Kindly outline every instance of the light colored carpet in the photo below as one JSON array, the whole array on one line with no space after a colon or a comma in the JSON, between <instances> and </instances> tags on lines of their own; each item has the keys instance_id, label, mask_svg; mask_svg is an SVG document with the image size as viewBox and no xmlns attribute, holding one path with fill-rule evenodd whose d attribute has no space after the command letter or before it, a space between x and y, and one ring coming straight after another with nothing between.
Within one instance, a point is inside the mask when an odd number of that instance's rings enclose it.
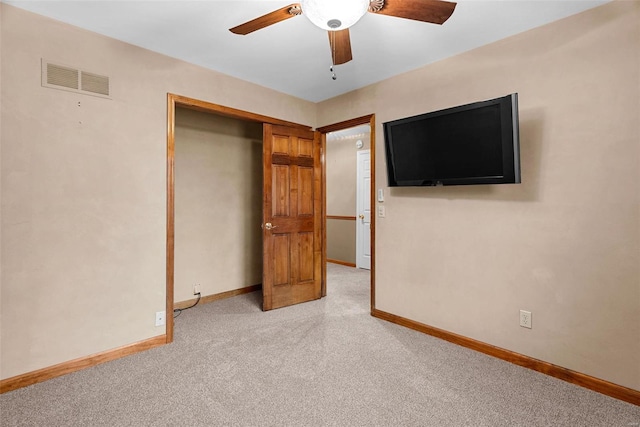
<instances>
[{"instance_id":1,"label":"light colored carpet","mask_svg":"<svg viewBox=\"0 0 640 427\"><path fill-rule=\"evenodd\" d=\"M175 343L1 395L1 426L540 426L633 426L640 422L640 408L390 323L369 316L368 272L329 264L328 297L322 300L262 313L260 293L253 293L204 305L185 311L175 320Z\"/></svg>"}]
</instances>

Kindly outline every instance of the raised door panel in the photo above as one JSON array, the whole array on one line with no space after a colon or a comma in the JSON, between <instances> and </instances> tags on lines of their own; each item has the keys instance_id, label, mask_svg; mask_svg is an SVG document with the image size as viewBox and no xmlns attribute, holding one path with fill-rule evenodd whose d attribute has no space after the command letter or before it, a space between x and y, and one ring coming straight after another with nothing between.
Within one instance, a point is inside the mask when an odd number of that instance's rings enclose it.
<instances>
[{"instance_id":1,"label":"raised door panel","mask_svg":"<svg viewBox=\"0 0 640 427\"><path fill-rule=\"evenodd\" d=\"M272 217L289 217L290 213L290 205L291 193L290 189L291 185L290 174L290 167L287 165L273 165L272 202Z\"/></svg>"},{"instance_id":2,"label":"raised door panel","mask_svg":"<svg viewBox=\"0 0 640 427\"><path fill-rule=\"evenodd\" d=\"M273 285L276 286L287 285L290 281L291 272L290 271L290 236L286 234L273 235L273 250L274 258Z\"/></svg>"},{"instance_id":3,"label":"raised door panel","mask_svg":"<svg viewBox=\"0 0 640 427\"><path fill-rule=\"evenodd\" d=\"M314 172L313 168L305 167L298 167L298 216L306 216L308 217L313 216L314 212L314 181L313 183Z\"/></svg>"},{"instance_id":4,"label":"raised door panel","mask_svg":"<svg viewBox=\"0 0 640 427\"><path fill-rule=\"evenodd\" d=\"M313 250L313 243L314 237L312 232L298 233L298 242L300 253L298 271L298 282L306 282L314 279Z\"/></svg>"}]
</instances>

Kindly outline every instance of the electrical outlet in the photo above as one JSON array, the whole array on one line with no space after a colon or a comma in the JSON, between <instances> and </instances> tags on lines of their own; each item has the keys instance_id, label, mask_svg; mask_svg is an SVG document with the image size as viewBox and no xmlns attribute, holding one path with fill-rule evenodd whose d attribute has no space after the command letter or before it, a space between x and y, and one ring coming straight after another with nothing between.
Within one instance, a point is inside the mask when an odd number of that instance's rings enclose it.
<instances>
[{"instance_id":1,"label":"electrical outlet","mask_svg":"<svg viewBox=\"0 0 640 427\"><path fill-rule=\"evenodd\" d=\"M197 294L201 293L200 284L194 284L193 289L193 295L197 295Z\"/></svg>"},{"instance_id":2,"label":"electrical outlet","mask_svg":"<svg viewBox=\"0 0 640 427\"><path fill-rule=\"evenodd\" d=\"M520 310L520 326L523 327L531 329L532 327L532 315L530 311Z\"/></svg>"},{"instance_id":3,"label":"electrical outlet","mask_svg":"<svg viewBox=\"0 0 640 427\"><path fill-rule=\"evenodd\" d=\"M383 218L387 217L386 216L386 211L385 206L378 206L378 217Z\"/></svg>"},{"instance_id":4,"label":"electrical outlet","mask_svg":"<svg viewBox=\"0 0 640 427\"><path fill-rule=\"evenodd\" d=\"M165 311L158 311L157 313L156 311L155 326L161 326L165 325Z\"/></svg>"}]
</instances>

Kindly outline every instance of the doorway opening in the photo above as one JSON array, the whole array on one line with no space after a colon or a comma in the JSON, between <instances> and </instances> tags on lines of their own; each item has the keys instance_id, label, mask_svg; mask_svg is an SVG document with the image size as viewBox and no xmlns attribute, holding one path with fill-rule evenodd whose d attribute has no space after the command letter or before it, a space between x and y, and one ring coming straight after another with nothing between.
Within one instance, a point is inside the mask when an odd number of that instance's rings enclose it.
<instances>
[{"instance_id":1,"label":"doorway opening","mask_svg":"<svg viewBox=\"0 0 640 427\"><path fill-rule=\"evenodd\" d=\"M167 94L167 201L166 254L166 313L173 313L176 292L174 288L176 259L176 241L175 237L176 213L175 205L176 197L176 175L175 171L176 163L176 108L182 108L211 114L221 117L234 119L243 122L243 127L251 127L246 123L257 124L261 127L272 125L285 127L289 129L309 132L311 127L274 118L227 107L173 94ZM173 341L174 325L173 316L166 316L166 325L165 340L168 344ZM252 286L223 293L225 297L243 293ZM195 283L188 283L187 288L187 294ZM214 299L219 299L222 294L216 294ZM255 160L249 160L250 164ZM217 185L211 182L211 186ZM206 186L206 182L201 184Z\"/></svg>"},{"instance_id":2,"label":"doorway opening","mask_svg":"<svg viewBox=\"0 0 640 427\"><path fill-rule=\"evenodd\" d=\"M371 215L370 202L370 132L369 123L338 131L327 133L325 162L327 166L326 178L327 262L370 270L370 219Z\"/></svg>"},{"instance_id":3,"label":"doorway opening","mask_svg":"<svg viewBox=\"0 0 640 427\"><path fill-rule=\"evenodd\" d=\"M332 262L349 266L370 269L370 300L371 312L375 311L375 217L371 213L371 208L374 204L375 197L375 116L372 114L316 129L322 133L325 158L324 166L325 188L325 228L327 253L324 262ZM358 175L358 163L362 169Z\"/></svg>"},{"instance_id":4,"label":"doorway opening","mask_svg":"<svg viewBox=\"0 0 640 427\"><path fill-rule=\"evenodd\" d=\"M261 123L223 116L218 114L178 107L175 116L175 195L174 218L175 237L174 256L174 308L180 309L230 296L259 290L262 279L262 235L260 226L262 221L262 154L263 148Z\"/></svg>"}]
</instances>

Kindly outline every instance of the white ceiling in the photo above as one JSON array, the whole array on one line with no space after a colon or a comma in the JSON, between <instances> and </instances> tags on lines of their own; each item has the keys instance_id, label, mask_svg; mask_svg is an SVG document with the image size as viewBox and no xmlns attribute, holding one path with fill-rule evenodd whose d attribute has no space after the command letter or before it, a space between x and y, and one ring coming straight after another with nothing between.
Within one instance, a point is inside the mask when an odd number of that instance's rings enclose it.
<instances>
[{"instance_id":1,"label":"white ceiling","mask_svg":"<svg viewBox=\"0 0 640 427\"><path fill-rule=\"evenodd\" d=\"M610 0L585 1L581 0L461 0L450 19L443 26L368 13L350 29L353 58L351 62L336 67L337 80L331 80L331 56L326 32L316 27L302 15L244 36L232 34L227 29L292 3L288 1L148 0L137 1L117 0L106 1L100 0L1 0L6 3L120 40L314 102L318 102L535 27L566 17L605 3Z\"/></svg>"}]
</instances>

